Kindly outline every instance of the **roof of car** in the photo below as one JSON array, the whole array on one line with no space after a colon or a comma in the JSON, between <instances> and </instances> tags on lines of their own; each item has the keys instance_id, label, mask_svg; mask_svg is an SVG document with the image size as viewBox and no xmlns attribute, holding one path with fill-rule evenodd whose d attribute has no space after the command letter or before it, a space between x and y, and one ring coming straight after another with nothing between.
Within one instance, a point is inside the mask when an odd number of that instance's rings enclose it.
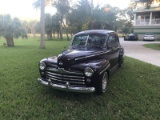
<instances>
[{"instance_id":1,"label":"roof of car","mask_svg":"<svg viewBox=\"0 0 160 120\"><path fill-rule=\"evenodd\" d=\"M87 30L76 33L75 35L84 34L88 34L97 33L101 34L114 33L114 31L110 30L100 30L102 29L96 30L97 29L93 30Z\"/></svg>"},{"instance_id":2,"label":"roof of car","mask_svg":"<svg viewBox=\"0 0 160 120\"><path fill-rule=\"evenodd\" d=\"M129 36L138 35L135 33L130 33Z\"/></svg>"},{"instance_id":3,"label":"roof of car","mask_svg":"<svg viewBox=\"0 0 160 120\"><path fill-rule=\"evenodd\" d=\"M153 35L153 33L145 33L145 35Z\"/></svg>"}]
</instances>

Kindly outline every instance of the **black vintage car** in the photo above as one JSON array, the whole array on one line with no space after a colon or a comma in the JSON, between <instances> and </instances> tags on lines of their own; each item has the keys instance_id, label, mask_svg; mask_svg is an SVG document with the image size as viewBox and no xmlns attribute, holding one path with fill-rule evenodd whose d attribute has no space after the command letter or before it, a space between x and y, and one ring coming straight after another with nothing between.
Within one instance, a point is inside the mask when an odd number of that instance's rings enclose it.
<instances>
[{"instance_id":1,"label":"black vintage car","mask_svg":"<svg viewBox=\"0 0 160 120\"><path fill-rule=\"evenodd\" d=\"M57 56L46 58L41 60L39 64L39 70L41 78L38 78L38 81L43 84L49 86L54 87L52 88L63 90L76 92L89 93L93 92L102 93L106 92L106 90L108 82L110 75L116 68L122 64L123 60L124 51L119 42L119 39L117 35L114 31L106 30L86 30L88 31L83 31L76 34L74 36L69 49L63 52Z\"/></svg>"}]
</instances>

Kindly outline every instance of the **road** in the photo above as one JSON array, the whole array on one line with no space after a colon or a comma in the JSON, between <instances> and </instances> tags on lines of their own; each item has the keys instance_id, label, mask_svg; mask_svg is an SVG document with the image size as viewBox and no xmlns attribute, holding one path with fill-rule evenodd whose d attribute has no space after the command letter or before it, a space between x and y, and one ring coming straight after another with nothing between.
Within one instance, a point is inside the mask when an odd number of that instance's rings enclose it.
<instances>
[{"instance_id":1,"label":"road","mask_svg":"<svg viewBox=\"0 0 160 120\"><path fill-rule=\"evenodd\" d=\"M151 42L149 41L150 42L146 41L124 41L124 39L122 38L120 38L120 42L123 47L124 47L125 53L126 56L130 57L146 62L160 67L160 52L159 50L155 50L148 48L147 48L143 46L144 44L155 43L160 43L160 42L156 41Z\"/></svg>"}]
</instances>

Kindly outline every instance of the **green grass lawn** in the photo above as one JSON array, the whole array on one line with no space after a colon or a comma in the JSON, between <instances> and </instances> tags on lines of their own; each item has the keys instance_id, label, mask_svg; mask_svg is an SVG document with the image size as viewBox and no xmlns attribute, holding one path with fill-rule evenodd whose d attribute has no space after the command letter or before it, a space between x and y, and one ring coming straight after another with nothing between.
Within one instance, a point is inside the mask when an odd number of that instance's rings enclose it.
<instances>
[{"instance_id":1,"label":"green grass lawn","mask_svg":"<svg viewBox=\"0 0 160 120\"><path fill-rule=\"evenodd\" d=\"M48 49L42 50L38 49L39 45L39 41L38 38L28 39L21 39L15 40L15 47L11 48L4 47L3 44L5 42L1 37L0 42L0 108L0 119L3 120L70 120L159 120L160 118L160 67L156 67L152 65L145 63L141 62L137 60L126 57L125 58L123 66L120 68L112 75L110 84L109 84L107 92L103 95L89 94L69 93L62 91L55 90L39 84L36 80L39 76L38 69L38 62L43 58L56 55L62 51L63 51L63 46L69 46L69 42L65 40L62 41L58 40L50 41L46 41L46 48Z\"/></svg>"},{"instance_id":2,"label":"green grass lawn","mask_svg":"<svg viewBox=\"0 0 160 120\"><path fill-rule=\"evenodd\" d=\"M160 43L152 43L150 44L146 44L144 45L145 47L157 50L160 50Z\"/></svg>"}]
</instances>

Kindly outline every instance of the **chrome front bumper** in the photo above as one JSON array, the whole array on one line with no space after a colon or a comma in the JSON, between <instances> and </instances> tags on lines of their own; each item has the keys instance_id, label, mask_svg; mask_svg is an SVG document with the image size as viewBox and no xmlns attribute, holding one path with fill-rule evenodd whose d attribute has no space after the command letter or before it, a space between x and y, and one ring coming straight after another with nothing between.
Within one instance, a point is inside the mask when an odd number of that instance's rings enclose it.
<instances>
[{"instance_id":1,"label":"chrome front bumper","mask_svg":"<svg viewBox=\"0 0 160 120\"><path fill-rule=\"evenodd\" d=\"M64 85L60 85L51 83L51 82L49 79L48 82L43 80L44 79L39 78L37 79L38 81L39 82L44 85L49 86L50 86L55 89L68 91L75 92L86 93L90 93L95 92L95 88L93 87L78 87L70 86L69 83L67 83Z\"/></svg>"}]
</instances>

